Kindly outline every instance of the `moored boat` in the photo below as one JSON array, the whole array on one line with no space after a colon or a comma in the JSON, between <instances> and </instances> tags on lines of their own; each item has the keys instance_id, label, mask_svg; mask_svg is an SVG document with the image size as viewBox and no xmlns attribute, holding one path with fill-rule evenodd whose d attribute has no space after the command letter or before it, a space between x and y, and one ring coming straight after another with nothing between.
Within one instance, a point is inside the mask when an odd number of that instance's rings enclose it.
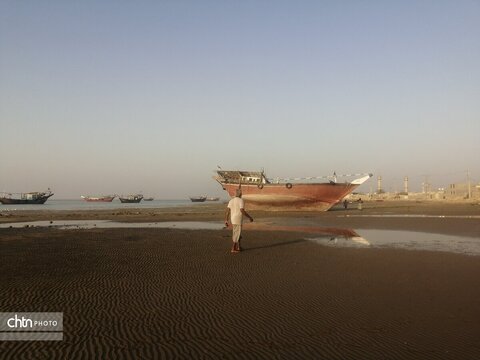
<instances>
[{"instance_id":1,"label":"moored boat","mask_svg":"<svg viewBox=\"0 0 480 360\"><path fill-rule=\"evenodd\" d=\"M47 191L41 192L17 193L0 193L0 203L7 205L14 204L44 204L50 197L54 195L49 188Z\"/></svg>"},{"instance_id":2,"label":"moored boat","mask_svg":"<svg viewBox=\"0 0 480 360\"><path fill-rule=\"evenodd\" d=\"M190 200L193 202L205 202L207 198L206 196L193 196L195 197L190 197Z\"/></svg>"},{"instance_id":3,"label":"moored boat","mask_svg":"<svg viewBox=\"0 0 480 360\"><path fill-rule=\"evenodd\" d=\"M206 201L219 201L220 198L218 197L208 197L207 196Z\"/></svg>"},{"instance_id":4,"label":"moored boat","mask_svg":"<svg viewBox=\"0 0 480 360\"><path fill-rule=\"evenodd\" d=\"M231 171L217 170L217 174L214 178L231 197L235 196L235 192L240 186L242 191L242 197L251 209L286 210L306 210L327 211L334 205L339 202L372 176L371 174L338 175L306 178L270 179L266 177L263 171L259 172L251 171ZM352 177L355 176L362 176L350 182L337 182L337 177ZM322 178L325 182L311 182Z\"/></svg>"},{"instance_id":5,"label":"moored boat","mask_svg":"<svg viewBox=\"0 0 480 360\"><path fill-rule=\"evenodd\" d=\"M123 196L119 196L121 203L138 203L143 199L143 195L141 194L130 194L132 195Z\"/></svg>"},{"instance_id":6,"label":"moored boat","mask_svg":"<svg viewBox=\"0 0 480 360\"><path fill-rule=\"evenodd\" d=\"M81 198L86 201L89 202L112 202L116 195L110 195L92 196L83 196L82 194Z\"/></svg>"}]
</instances>

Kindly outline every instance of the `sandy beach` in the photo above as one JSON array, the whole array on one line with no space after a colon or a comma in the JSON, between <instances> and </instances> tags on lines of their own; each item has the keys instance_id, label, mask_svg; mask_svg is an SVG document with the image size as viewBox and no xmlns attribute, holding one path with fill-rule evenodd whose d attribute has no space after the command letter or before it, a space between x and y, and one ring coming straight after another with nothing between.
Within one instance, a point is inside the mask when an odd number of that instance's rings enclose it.
<instances>
[{"instance_id":1,"label":"sandy beach","mask_svg":"<svg viewBox=\"0 0 480 360\"><path fill-rule=\"evenodd\" d=\"M302 231L265 231L253 228L245 232L242 254L230 254L230 230L149 229L145 228L113 229L61 229L60 228L0 228L1 264L0 311L64 312L64 340L57 342L0 342L2 358L230 358L395 359L475 359L480 357L480 257L433 251L416 251L391 248L347 248L323 246L310 240ZM322 226L355 229L387 229L410 230L428 233L460 235L480 240L480 206L469 204L392 202L388 203L366 203L363 210L338 208L326 213L252 213L257 223L272 221L291 226L313 223ZM201 208L83 212L46 212L38 211L2 213L0 223L46 220L107 219L132 222L155 221L222 221L224 204L214 204Z\"/></svg>"}]
</instances>

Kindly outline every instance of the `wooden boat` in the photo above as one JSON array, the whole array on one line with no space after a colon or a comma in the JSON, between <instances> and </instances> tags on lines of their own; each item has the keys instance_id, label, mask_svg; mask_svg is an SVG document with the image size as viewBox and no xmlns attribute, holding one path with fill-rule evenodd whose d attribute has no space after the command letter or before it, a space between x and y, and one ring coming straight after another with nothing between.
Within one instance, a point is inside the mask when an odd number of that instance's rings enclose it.
<instances>
[{"instance_id":1,"label":"wooden boat","mask_svg":"<svg viewBox=\"0 0 480 360\"><path fill-rule=\"evenodd\" d=\"M373 174L361 174L339 175L338 177L345 177L362 176L350 182L337 182L337 176L338 175L328 176L303 178L271 179L267 178L263 171L258 172L252 171L231 171L217 170L217 174L214 178L231 197L234 197L236 190L240 187L242 191L242 197L251 209L286 210L309 210L326 211L356 189L360 185L370 178ZM320 182L314 182L319 179L323 179L328 181Z\"/></svg>"},{"instance_id":2,"label":"wooden boat","mask_svg":"<svg viewBox=\"0 0 480 360\"><path fill-rule=\"evenodd\" d=\"M132 195L124 196L119 196L121 203L138 203L143 199L143 195L141 194L130 194Z\"/></svg>"},{"instance_id":3,"label":"wooden boat","mask_svg":"<svg viewBox=\"0 0 480 360\"><path fill-rule=\"evenodd\" d=\"M116 195L110 195L92 196L83 196L82 194L81 198L86 201L89 202L112 202Z\"/></svg>"},{"instance_id":4,"label":"wooden boat","mask_svg":"<svg viewBox=\"0 0 480 360\"><path fill-rule=\"evenodd\" d=\"M196 196L194 197L190 197L190 200L193 202L205 202L207 198L206 196Z\"/></svg>"},{"instance_id":5,"label":"wooden boat","mask_svg":"<svg viewBox=\"0 0 480 360\"><path fill-rule=\"evenodd\" d=\"M41 192L17 193L0 193L0 203L7 205L14 204L44 204L50 197L54 195L49 188L47 191Z\"/></svg>"},{"instance_id":6,"label":"wooden boat","mask_svg":"<svg viewBox=\"0 0 480 360\"><path fill-rule=\"evenodd\" d=\"M207 196L206 201L218 201L221 199L218 197L208 197Z\"/></svg>"}]
</instances>

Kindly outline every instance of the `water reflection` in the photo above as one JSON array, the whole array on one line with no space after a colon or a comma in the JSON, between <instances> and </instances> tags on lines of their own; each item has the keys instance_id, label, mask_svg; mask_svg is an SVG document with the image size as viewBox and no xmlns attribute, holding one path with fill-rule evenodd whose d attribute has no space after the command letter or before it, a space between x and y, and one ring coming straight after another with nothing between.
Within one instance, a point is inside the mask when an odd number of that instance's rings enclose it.
<instances>
[{"instance_id":1,"label":"water reflection","mask_svg":"<svg viewBox=\"0 0 480 360\"><path fill-rule=\"evenodd\" d=\"M480 255L480 237L467 237L419 232L409 231L387 230L361 229L362 237L366 238L372 247L381 248L397 248L411 250L418 250L439 251L456 253L470 255Z\"/></svg>"},{"instance_id":2,"label":"water reflection","mask_svg":"<svg viewBox=\"0 0 480 360\"><path fill-rule=\"evenodd\" d=\"M289 232L310 233L328 236L333 237L343 237L345 238L360 237L354 229L343 228L325 227L304 225L300 226L288 225L279 225L275 223L271 222L258 222L256 223L247 223L243 226L245 230L273 231L285 231Z\"/></svg>"},{"instance_id":3,"label":"water reflection","mask_svg":"<svg viewBox=\"0 0 480 360\"><path fill-rule=\"evenodd\" d=\"M368 247L371 245L368 240L361 236L346 237L340 236L328 236L324 235L319 237L311 238L306 238L306 240L323 245L327 246L344 247Z\"/></svg>"},{"instance_id":4,"label":"water reflection","mask_svg":"<svg viewBox=\"0 0 480 360\"><path fill-rule=\"evenodd\" d=\"M316 234L314 239L306 239L321 244L332 246L332 245L339 246L370 246L369 241L365 237L358 234L356 230L345 228L324 227L308 225L299 226L289 225L279 225L273 222L267 222L263 223L249 223L245 225L245 230L274 231L283 231Z\"/></svg>"}]
</instances>

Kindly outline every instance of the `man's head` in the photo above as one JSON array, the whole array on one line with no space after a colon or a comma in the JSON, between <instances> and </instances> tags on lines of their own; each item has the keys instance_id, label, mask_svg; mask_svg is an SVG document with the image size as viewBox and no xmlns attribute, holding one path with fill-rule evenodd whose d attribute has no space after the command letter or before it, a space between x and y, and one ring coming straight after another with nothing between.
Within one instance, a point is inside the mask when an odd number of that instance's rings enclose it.
<instances>
[{"instance_id":1,"label":"man's head","mask_svg":"<svg viewBox=\"0 0 480 360\"><path fill-rule=\"evenodd\" d=\"M238 197L242 197L242 192L240 188L238 188L237 190L236 188L235 196Z\"/></svg>"}]
</instances>

